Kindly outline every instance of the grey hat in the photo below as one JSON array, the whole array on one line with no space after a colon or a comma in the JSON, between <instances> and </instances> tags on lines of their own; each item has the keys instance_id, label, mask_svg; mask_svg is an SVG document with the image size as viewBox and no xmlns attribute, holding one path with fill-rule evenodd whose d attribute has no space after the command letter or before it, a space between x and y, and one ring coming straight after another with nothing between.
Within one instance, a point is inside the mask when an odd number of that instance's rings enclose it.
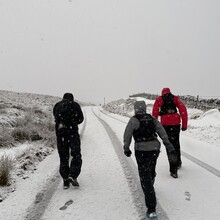
<instances>
[{"instance_id":1,"label":"grey hat","mask_svg":"<svg viewBox=\"0 0 220 220\"><path fill-rule=\"evenodd\" d=\"M134 108L135 114L145 114L146 112L146 103L143 101L136 101L134 104Z\"/></svg>"}]
</instances>

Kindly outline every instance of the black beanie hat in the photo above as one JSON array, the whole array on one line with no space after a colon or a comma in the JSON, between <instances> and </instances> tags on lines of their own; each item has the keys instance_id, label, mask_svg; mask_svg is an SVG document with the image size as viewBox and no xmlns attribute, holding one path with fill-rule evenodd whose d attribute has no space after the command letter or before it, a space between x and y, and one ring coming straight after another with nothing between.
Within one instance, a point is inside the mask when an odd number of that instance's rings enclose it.
<instances>
[{"instance_id":1,"label":"black beanie hat","mask_svg":"<svg viewBox=\"0 0 220 220\"><path fill-rule=\"evenodd\" d=\"M72 93L66 93L63 95L63 99L68 99L66 100L74 101L74 98Z\"/></svg>"}]
</instances>

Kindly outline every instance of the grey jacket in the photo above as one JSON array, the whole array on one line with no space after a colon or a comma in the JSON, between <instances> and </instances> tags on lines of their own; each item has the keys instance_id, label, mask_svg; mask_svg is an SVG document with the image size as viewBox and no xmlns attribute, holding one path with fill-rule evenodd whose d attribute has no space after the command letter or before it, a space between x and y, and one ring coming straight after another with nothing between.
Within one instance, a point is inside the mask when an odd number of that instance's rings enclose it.
<instances>
[{"instance_id":1,"label":"grey jacket","mask_svg":"<svg viewBox=\"0 0 220 220\"><path fill-rule=\"evenodd\" d=\"M124 147L123 145L124 151L126 151L130 150L130 145L132 140L133 132L139 128L140 124L140 123L137 118L133 116L134 117L131 117L126 127L124 134ZM173 146L168 139L167 133L161 124L157 119L153 118L153 122L155 126L156 130L156 132L162 140L167 150L171 152L171 151L175 150ZM141 151L145 151L160 150L161 144L158 139L153 140L144 142L138 142L134 144L135 151L136 150Z\"/></svg>"}]
</instances>

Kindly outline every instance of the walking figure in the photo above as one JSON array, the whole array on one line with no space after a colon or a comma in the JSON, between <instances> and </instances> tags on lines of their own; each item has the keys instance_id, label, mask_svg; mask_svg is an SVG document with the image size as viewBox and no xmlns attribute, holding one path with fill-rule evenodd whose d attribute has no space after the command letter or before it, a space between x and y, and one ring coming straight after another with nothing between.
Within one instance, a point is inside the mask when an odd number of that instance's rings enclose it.
<instances>
[{"instance_id":1,"label":"walking figure","mask_svg":"<svg viewBox=\"0 0 220 220\"><path fill-rule=\"evenodd\" d=\"M133 137L135 142L134 145L136 161L137 161L138 168L141 185L145 196L145 201L147 209L146 218L157 218L156 209L156 204L157 204L155 192L154 185L156 174L156 167L157 159L159 155L161 145L157 137L157 134L162 139L163 143L168 151L172 154L175 150L171 143L170 143L167 135L163 127L158 120L157 120L149 114L146 113L146 105L144 101L136 101L134 105L134 109L135 115L131 117L125 129L124 136L124 154L128 157L130 157L132 153L130 149L130 145ZM175 160L175 152L172 160Z\"/></svg>"},{"instance_id":2,"label":"walking figure","mask_svg":"<svg viewBox=\"0 0 220 220\"><path fill-rule=\"evenodd\" d=\"M170 159L171 156L168 150L167 152L170 168L170 175L174 178L178 178L177 170L182 166L181 154L180 145L180 129L183 131L187 130L188 119L188 115L186 107L179 97L172 94L169 88L164 88L162 91L162 95L157 98L153 106L152 114L157 120L160 115L160 119L161 123L166 131L170 141L174 147L177 155L177 163L173 163Z\"/></svg>"},{"instance_id":3,"label":"walking figure","mask_svg":"<svg viewBox=\"0 0 220 220\"><path fill-rule=\"evenodd\" d=\"M74 186L79 186L77 179L81 171L82 162L81 151L81 145L80 136L78 130L78 125L83 122L84 118L80 105L74 101L74 96L70 93L65 93L62 100L60 102L56 103L53 109L53 114L55 118L55 128L56 132L58 153L60 158L60 174L63 179L63 183L64 189L69 188L70 182ZM69 164L70 154L72 158Z\"/></svg>"}]
</instances>

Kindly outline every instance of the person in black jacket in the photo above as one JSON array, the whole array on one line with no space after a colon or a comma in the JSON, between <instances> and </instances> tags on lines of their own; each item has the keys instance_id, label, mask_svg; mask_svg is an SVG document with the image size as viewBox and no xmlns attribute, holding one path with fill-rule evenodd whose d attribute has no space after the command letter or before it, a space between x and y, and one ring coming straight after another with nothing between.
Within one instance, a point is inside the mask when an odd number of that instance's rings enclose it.
<instances>
[{"instance_id":1,"label":"person in black jacket","mask_svg":"<svg viewBox=\"0 0 220 220\"><path fill-rule=\"evenodd\" d=\"M138 167L141 185L145 196L145 201L147 208L146 217L152 219L157 217L156 210L156 206L157 202L154 187L154 183L156 175L156 167L157 159L159 155L161 145L157 137L157 134L162 139L163 143L168 151L173 155L172 159L175 161L176 159L174 146L170 142L168 138L167 134L160 122L149 114L146 113L146 105L144 101L136 101L134 105L135 116L131 117L125 129L123 141L124 143L123 150L124 148L124 154L128 157L130 157L132 153L130 149L130 145L133 137L135 142L134 145L135 151L135 155Z\"/></svg>"},{"instance_id":2,"label":"person in black jacket","mask_svg":"<svg viewBox=\"0 0 220 220\"><path fill-rule=\"evenodd\" d=\"M81 149L81 145L80 136L78 130L78 125L83 122L84 118L80 105L76 102L74 100L73 94L69 93L65 93L62 100L60 102L56 103L53 109L53 113L55 120L55 126L57 141L57 146L60 159L60 174L63 179L64 183L64 189L69 188L70 182L74 186L79 186L77 179L81 171L82 162ZM70 153L72 157L70 164L69 163Z\"/></svg>"}]
</instances>

